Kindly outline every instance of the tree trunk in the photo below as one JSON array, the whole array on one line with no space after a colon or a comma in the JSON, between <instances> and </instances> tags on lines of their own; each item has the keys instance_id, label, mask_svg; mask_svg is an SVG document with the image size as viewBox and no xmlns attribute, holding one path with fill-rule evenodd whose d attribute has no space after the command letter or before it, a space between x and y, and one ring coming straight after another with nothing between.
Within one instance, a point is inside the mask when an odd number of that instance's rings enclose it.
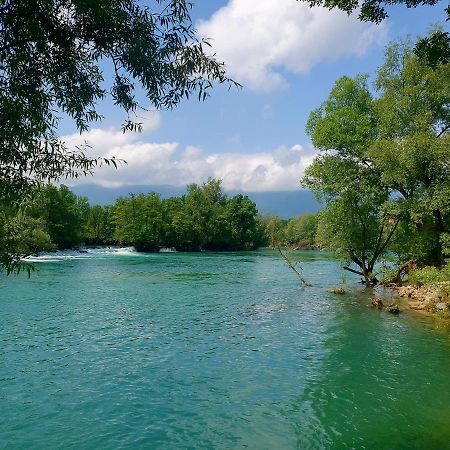
<instances>
[{"instance_id":1,"label":"tree trunk","mask_svg":"<svg viewBox=\"0 0 450 450\"><path fill-rule=\"evenodd\" d=\"M440 210L436 209L437 210L433 210L433 214L435 223L436 230L438 233L440 235L445 232L445 227L443 218ZM442 253L442 245L440 242L438 245L437 264L441 267L444 263L444 256Z\"/></svg>"}]
</instances>

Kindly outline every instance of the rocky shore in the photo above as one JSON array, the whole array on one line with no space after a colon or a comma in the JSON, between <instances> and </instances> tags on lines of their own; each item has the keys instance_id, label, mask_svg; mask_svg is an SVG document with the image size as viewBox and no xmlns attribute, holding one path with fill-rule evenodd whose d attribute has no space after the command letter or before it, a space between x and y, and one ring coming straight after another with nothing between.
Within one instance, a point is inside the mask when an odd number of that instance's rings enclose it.
<instances>
[{"instance_id":1,"label":"rocky shore","mask_svg":"<svg viewBox=\"0 0 450 450\"><path fill-rule=\"evenodd\" d=\"M441 282L426 286L417 286L409 285L397 287L394 288L400 297L407 299L410 310L422 311L436 314L442 318L450 319L450 282Z\"/></svg>"}]
</instances>

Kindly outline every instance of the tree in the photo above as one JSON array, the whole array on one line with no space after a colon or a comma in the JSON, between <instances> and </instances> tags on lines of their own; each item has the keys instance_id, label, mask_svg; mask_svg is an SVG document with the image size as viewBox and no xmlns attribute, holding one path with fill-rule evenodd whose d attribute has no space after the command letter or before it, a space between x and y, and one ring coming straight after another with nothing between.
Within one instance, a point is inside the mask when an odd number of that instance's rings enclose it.
<instances>
[{"instance_id":1,"label":"tree","mask_svg":"<svg viewBox=\"0 0 450 450\"><path fill-rule=\"evenodd\" d=\"M441 64L446 64L450 63L450 33L442 30L438 29L426 37L418 41L414 50L420 61L425 65L431 67L435 67Z\"/></svg>"},{"instance_id":2,"label":"tree","mask_svg":"<svg viewBox=\"0 0 450 450\"><path fill-rule=\"evenodd\" d=\"M58 188L49 184L38 189L36 194L27 207L28 214L38 220L42 221L43 227L50 237L53 244L60 249L64 249L71 248L82 243L85 232L84 228L87 218L89 206L86 198L77 196L69 190L68 186L62 185Z\"/></svg>"},{"instance_id":3,"label":"tree","mask_svg":"<svg viewBox=\"0 0 450 450\"><path fill-rule=\"evenodd\" d=\"M129 199L119 199L114 207L115 239L123 244L134 245L138 251L155 251L162 245L165 233L165 225L163 219L163 209L161 200L158 194L154 193L147 194L131 195Z\"/></svg>"},{"instance_id":4,"label":"tree","mask_svg":"<svg viewBox=\"0 0 450 450\"><path fill-rule=\"evenodd\" d=\"M157 194L140 195L118 200L114 206L115 237L116 241L135 246L138 251L158 251L160 247L174 247L178 250L187 251L218 250L247 250L254 249L262 243L262 232L255 203L242 194L229 198L223 193L220 180L210 179L201 185L193 184L188 185L186 195L161 200Z\"/></svg>"},{"instance_id":5,"label":"tree","mask_svg":"<svg viewBox=\"0 0 450 450\"><path fill-rule=\"evenodd\" d=\"M381 256L386 253L389 244L398 224L398 219L387 220L380 212L381 207L388 199L377 190L370 194L366 189L360 193L354 191L343 194L339 199L329 203L329 206L319 213L319 220L316 240L318 245L333 250L337 256L343 260L345 270L362 276L366 284L374 284L378 282L375 272L375 266ZM358 269L351 268L353 263Z\"/></svg>"},{"instance_id":6,"label":"tree","mask_svg":"<svg viewBox=\"0 0 450 450\"><path fill-rule=\"evenodd\" d=\"M209 178L208 181L199 186L195 182L187 186L187 193L184 199L184 211L190 222L188 228L190 232L191 249L203 250L208 249L213 249L215 243L220 239L220 235L224 229L223 222L220 214L225 206L227 198L222 191L221 184L221 180L217 180Z\"/></svg>"},{"instance_id":7,"label":"tree","mask_svg":"<svg viewBox=\"0 0 450 450\"><path fill-rule=\"evenodd\" d=\"M108 97L126 112L123 130L140 129L136 113L140 106L136 89L140 85L144 90L150 106L158 108L171 108L195 92L200 100L204 100L214 82L234 84L225 75L224 66L204 52L205 43L196 38L189 14L191 4L183 0L156 0L145 7L139 0L100 0L96 1L74 0L2 0L0 7L0 200L9 204L13 202L19 203L36 183L67 177L76 177L92 173L95 168L103 163L117 165L116 159L96 159L88 155L86 146L69 150L58 136L58 126L61 116L72 118L79 131L86 130L91 122L102 119L96 109L98 102ZM109 80L102 69L109 66L113 74ZM0 259L4 262L8 260L6 253Z\"/></svg>"},{"instance_id":8,"label":"tree","mask_svg":"<svg viewBox=\"0 0 450 450\"><path fill-rule=\"evenodd\" d=\"M114 228L112 208L111 206L105 206L95 205L88 208L87 214L86 227L84 235L86 244L87 243L99 245L100 244L110 244L114 242Z\"/></svg>"},{"instance_id":9,"label":"tree","mask_svg":"<svg viewBox=\"0 0 450 450\"><path fill-rule=\"evenodd\" d=\"M409 250L410 257L420 262L430 264L442 264L443 260L441 240L443 235L449 231L450 209L450 169L448 165L450 158L450 64L442 64L434 68L422 65L413 52L414 43L408 42L395 43L388 48L384 65L379 69L375 84L380 96L376 103L379 114L379 137L369 152L370 159L380 172L382 183L389 188L392 196L402 201L391 202L395 213L407 221L416 238L410 242L416 241L421 235L426 242L427 252L416 253L412 245Z\"/></svg>"},{"instance_id":10,"label":"tree","mask_svg":"<svg viewBox=\"0 0 450 450\"><path fill-rule=\"evenodd\" d=\"M445 238L450 220L449 198L450 122L449 112L450 100L450 67L447 63L434 68L422 65L414 53L412 42L393 43L387 50L385 63L378 72L375 84L378 97L373 96L368 86L366 77L359 76L353 79L344 76L336 82L327 100L316 110L311 113L307 127L314 144L322 153L307 170L303 183L318 193L326 202L327 208L319 217L319 235L322 242L338 252L345 259L356 264L367 282L372 280L376 261L391 246L400 255L416 258L419 263L441 263L443 259L442 243ZM347 270L356 271L347 265Z\"/></svg>"},{"instance_id":11,"label":"tree","mask_svg":"<svg viewBox=\"0 0 450 450\"><path fill-rule=\"evenodd\" d=\"M387 6L398 5L403 5L409 8L414 8L420 5L427 5L432 6L438 4L440 0L364 0L360 2L353 0L301 0L307 2L311 7L316 6L322 6L331 10L335 8L342 10L349 14L357 10L359 11L359 19L363 21L369 21L378 23L388 17ZM450 7L447 7L445 10L450 17Z\"/></svg>"},{"instance_id":12,"label":"tree","mask_svg":"<svg viewBox=\"0 0 450 450\"><path fill-rule=\"evenodd\" d=\"M287 223L277 216L268 214L260 217L261 226L263 228L267 243L271 247L278 247L284 243L284 231Z\"/></svg>"},{"instance_id":13,"label":"tree","mask_svg":"<svg viewBox=\"0 0 450 450\"><path fill-rule=\"evenodd\" d=\"M258 212L255 203L247 196L238 193L227 201L225 209L225 228L228 232L229 236L227 244L229 249L242 249L251 250L257 248L262 242L261 231L258 220Z\"/></svg>"},{"instance_id":14,"label":"tree","mask_svg":"<svg viewBox=\"0 0 450 450\"><path fill-rule=\"evenodd\" d=\"M286 225L285 234L286 243L291 246L294 245L305 248L313 248L315 245L317 229L317 216L309 213L303 213L297 217L290 219Z\"/></svg>"},{"instance_id":15,"label":"tree","mask_svg":"<svg viewBox=\"0 0 450 450\"><path fill-rule=\"evenodd\" d=\"M18 272L23 268L22 258L35 254L41 251L49 251L54 249L54 246L49 235L45 230L42 220L31 217L25 212L13 206L5 206L0 205L0 241L3 247L0 253L0 265L4 266L7 273ZM30 273L32 266L28 265L26 267Z\"/></svg>"}]
</instances>

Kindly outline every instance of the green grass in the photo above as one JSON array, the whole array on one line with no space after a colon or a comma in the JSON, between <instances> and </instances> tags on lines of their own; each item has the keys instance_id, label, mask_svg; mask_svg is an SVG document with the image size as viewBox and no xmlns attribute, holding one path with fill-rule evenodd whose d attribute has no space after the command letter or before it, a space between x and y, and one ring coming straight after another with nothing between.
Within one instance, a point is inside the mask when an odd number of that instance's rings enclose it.
<instances>
[{"instance_id":1,"label":"green grass","mask_svg":"<svg viewBox=\"0 0 450 450\"><path fill-rule=\"evenodd\" d=\"M446 264L443 268L430 267L426 267L413 271L409 276L409 282L414 285L429 285L442 282L450 282L450 264Z\"/></svg>"}]
</instances>

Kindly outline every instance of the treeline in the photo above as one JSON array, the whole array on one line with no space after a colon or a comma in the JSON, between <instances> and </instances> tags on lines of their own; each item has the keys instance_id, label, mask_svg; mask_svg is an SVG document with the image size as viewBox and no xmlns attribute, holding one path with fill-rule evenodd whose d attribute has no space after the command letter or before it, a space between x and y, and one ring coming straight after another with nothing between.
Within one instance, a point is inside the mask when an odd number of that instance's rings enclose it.
<instances>
[{"instance_id":1,"label":"treeline","mask_svg":"<svg viewBox=\"0 0 450 450\"><path fill-rule=\"evenodd\" d=\"M304 213L294 218L284 220L275 215L265 215L260 218L264 232L265 240L265 245L273 248L278 247L286 247L302 249L310 249L319 248L316 240L318 221L318 214Z\"/></svg>"},{"instance_id":2,"label":"treeline","mask_svg":"<svg viewBox=\"0 0 450 450\"><path fill-rule=\"evenodd\" d=\"M221 251L254 249L264 244L264 235L258 219L258 213L255 203L246 196L241 194L229 197L223 193L220 181L211 179L202 185L190 184L184 196L161 199L157 194L139 195L118 199L113 208L113 217L115 228L113 236L116 242L135 246L138 251L153 251L162 246L175 248L182 251L216 250Z\"/></svg>"},{"instance_id":3,"label":"treeline","mask_svg":"<svg viewBox=\"0 0 450 450\"><path fill-rule=\"evenodd\" d=\"M185 195L163 199L156 193L133 195L118 199L113 206L91 206L86 197L78 197L66 186L46 185L36 189L32 198L27 201L13 221L17 226L13 230L14 245L20 245L22 255L58 249L68 249L83 245L132 245L139 251L157 251L163 247L172 247L180 251L192 251L213 250L217 251L250 250L265 246L287 245L296 247L311 248L314 244L316 225L315 216L307 214L287 221L274 216L260 216L254 202L247 196L240 194L230 197L223 192L220 181L211 179L202 185L190 184Z\"/></svg>"}]
</instances>

